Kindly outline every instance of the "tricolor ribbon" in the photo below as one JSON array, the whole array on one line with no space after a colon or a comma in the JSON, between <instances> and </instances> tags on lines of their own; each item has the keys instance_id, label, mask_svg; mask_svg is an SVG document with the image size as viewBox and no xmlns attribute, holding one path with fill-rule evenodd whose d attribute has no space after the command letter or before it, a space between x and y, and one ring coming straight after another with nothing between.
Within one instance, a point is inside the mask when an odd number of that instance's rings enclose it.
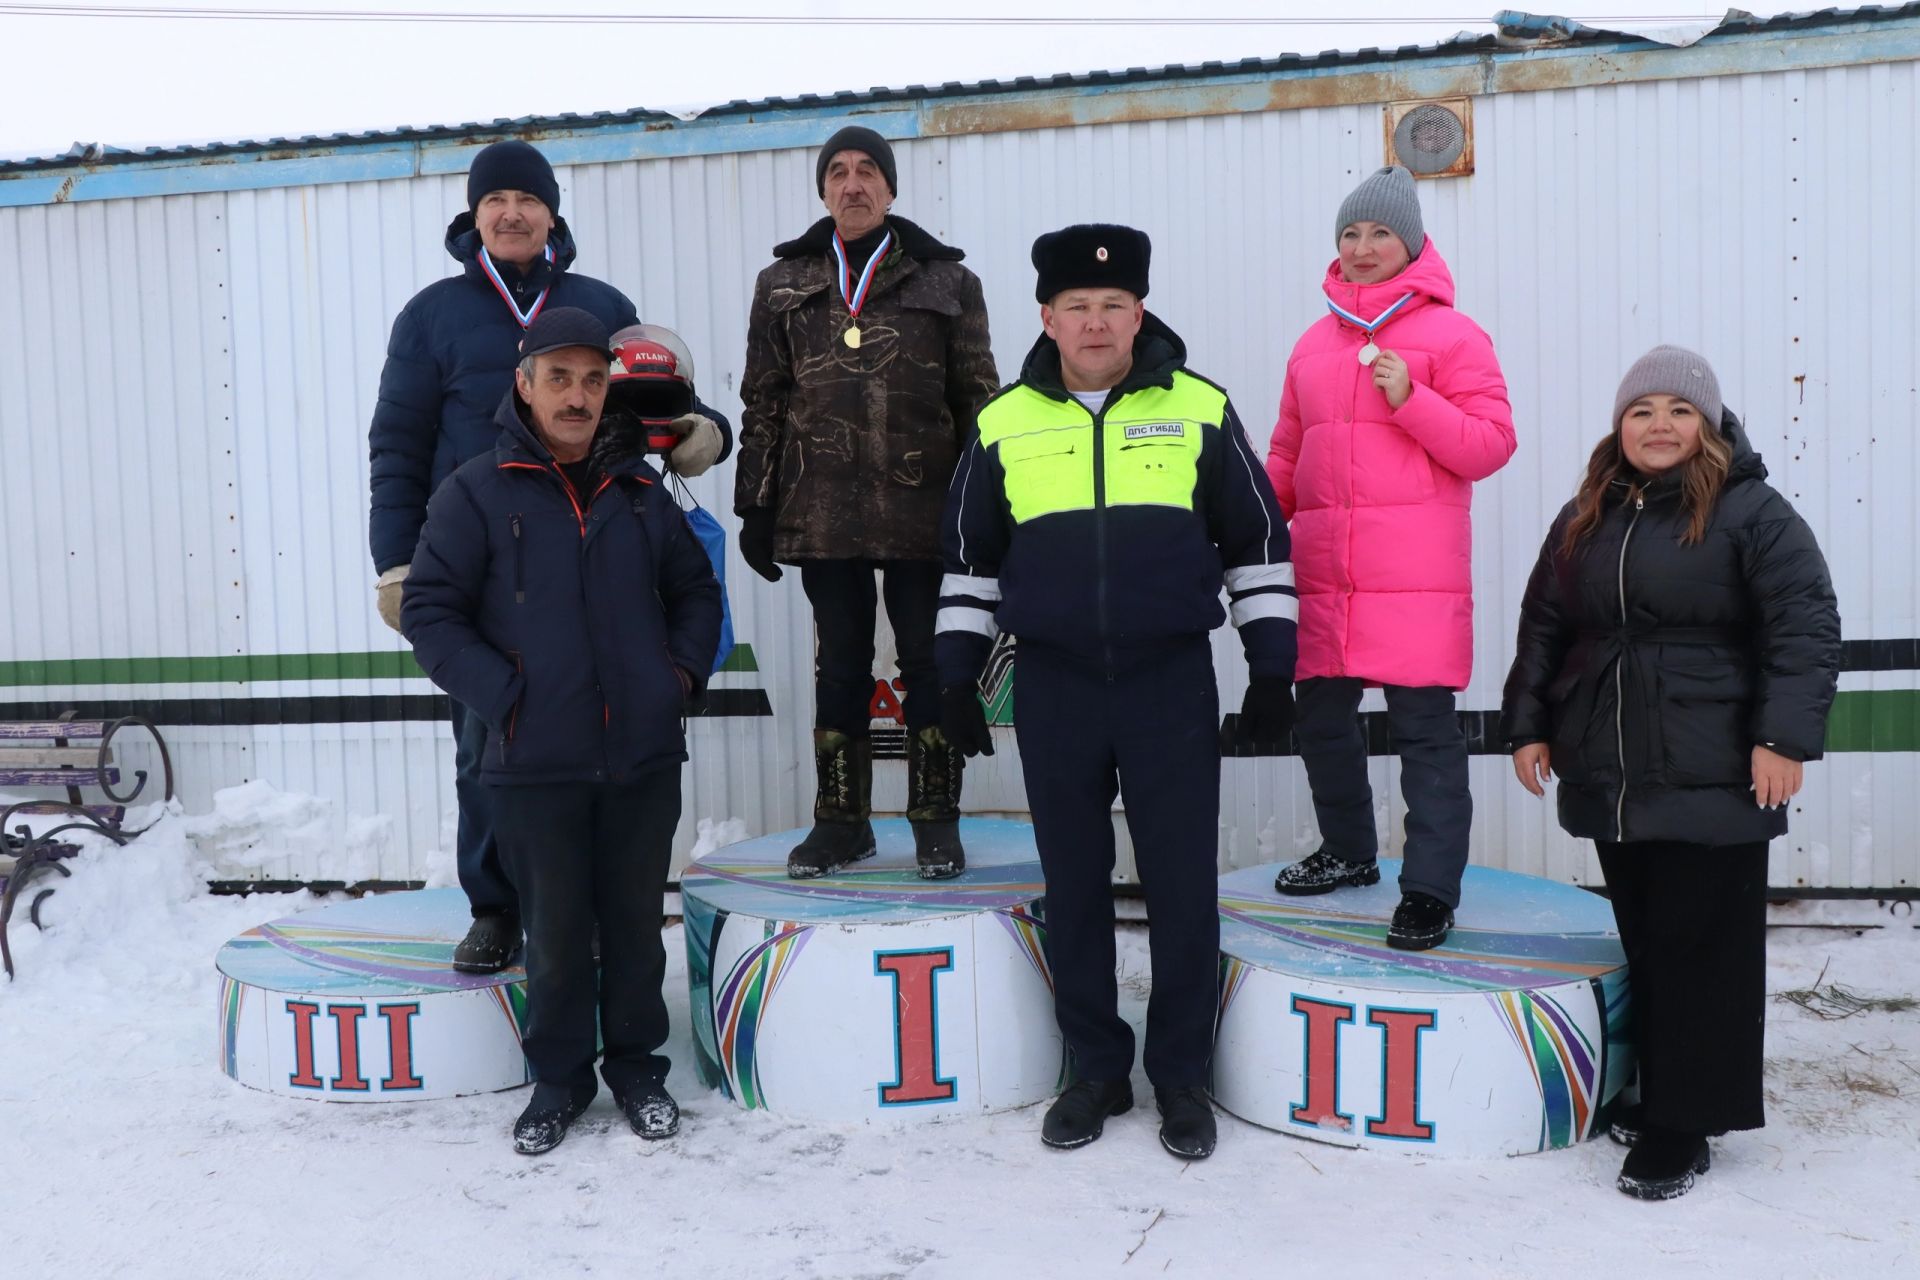
<instances>
[{"instance_id":1,"label":"tricolor ribbon","mask_svg":"<svg viewBox=\"0 0 1920 1280\"><path fill-rule=\"evenodd\" d=\"M1358 328L1366 335L1367 340L1371 341L1375 332L1383 326L1408 303L1417 295L1410 291L1388 307L1371 322L1366 321L1342 307L1331 299L1326 300L1331 312Z\"/></svg>"},{"instance_id":2,"label":"tricolor ribbon","mask_svg":"<svg viewBox=\"0 0 1920 1280\"><path fill-rule=\"evenodd\" d=\"M479 260L483 270L524 330L531 325L542 309L550 291L551 285L541 291L527 310L522 311L485 248L480 249ZM555 256L551 244L542 249L546 262L553 263Z\"/></svg>"},{"instance_id":3,"label":"tricolor ribbon","mask_svg":"<svg viewBox=\"0 0 1920 1280\"><path fill-rule=\"evenodd\" d=\"M833 238L833 248L839 270L839 286L851 318L857 318L863 308L878 266L889 250L892 238L890 229L874 251L860 275L857 286L854 284L842 237L836 229Z\"/></svg>"}]
</instances>

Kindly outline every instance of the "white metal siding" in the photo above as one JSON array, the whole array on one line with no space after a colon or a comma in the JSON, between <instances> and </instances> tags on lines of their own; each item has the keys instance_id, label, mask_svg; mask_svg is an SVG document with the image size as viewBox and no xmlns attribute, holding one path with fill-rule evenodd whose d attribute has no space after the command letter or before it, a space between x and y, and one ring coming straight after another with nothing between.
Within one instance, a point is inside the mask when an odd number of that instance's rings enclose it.
<instances>
[{"instance_id":1,"label":"white metal siding","mask_svg":"<svg viewBox=\"0 0 1920 1280\"><path fill-rule=\"evenodd\" d=\"M1511 387L1521 450L1476 496L1477 661L1462 708L1497 708L1520 592L1549 519L1572 488L1627 363L1656 341L1682 342L1708 354L1775 476L1829 551L1849 639L1920 636L1913 510L1920 479L1914 365L1920 99L1913 62L1493 95L1475 101L1477 174L1420 185L1427 229L1457 278L1460 307L1492 333ZM6 469L0 658L359 652L401 645L374 616L366 541L366 435L390 320L417 288L455 268L440 241L465 192L459 177L427 178L0 210L0 259L19 283L0 302L0 453ZM900 213L962 248L985 284L1001 377L1011 380L1038 328L1027 249L1038 232L1081 220L1132 222L1154 236L1152 308L1187 339L1192 366L1226 385L1263 453L1290 344L1323 310L1317 281L1333 253L1333 209L1381 159L1380 108L1357 105L902 141ZM574 166L560 171L564 212L582 247L577 269L628 291L644 317L678 328L696 353L702 395L736 418L750 286L772 249L818 217L811 151L787 150ZM444 731L418 724L171 729L189 808L248 777L333 799L337 838L262 871L305 878L419 877L451 827L450 745ZM728 571L737 637L753 646L767 690L775 716L694 722L682 851L701 816L741 818L754 833L801 824L810 800L811 631L797 575L766 585L735 558ZM1920 881L1916 755L1842 753L1815 767L1772 866L1775 885L1907 887ZM1475 861L1590 883L1598 866L1513 780L1505 757L1475 757ZM1234 867L1312 849L1318 838L1297 762L1227 761L1220 864ZM1016 753L1006 749L970 772L970 806L1021 809ZM241 686L236 695L332 696L430 692L423 681L360 680ZM0 690L12 698L220 695L221 685ZM1371 765L1382 826L1398 844L1397 765ZM1236 640L1216 635L1224 709L1236 706L1245 680ZM732 466L693 482L697 499L730 520ZM1842 689L1912 688L1914 672L1850 674ZM904 783L883 764L878 801L897 807Z\"/></svg>"}]
</instances>

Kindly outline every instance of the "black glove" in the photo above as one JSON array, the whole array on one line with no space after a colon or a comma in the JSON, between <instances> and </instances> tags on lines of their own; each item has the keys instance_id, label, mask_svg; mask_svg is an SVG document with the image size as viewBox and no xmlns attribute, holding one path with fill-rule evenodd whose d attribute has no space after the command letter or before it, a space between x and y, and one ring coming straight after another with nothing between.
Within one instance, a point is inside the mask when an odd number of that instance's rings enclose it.
<instances>
[{"instance_id":1,"label":"black glove","mask_svg":"<svg viewBox=\"0 0 1920 1280\"><path fill-rule=\"evenodd\" d=\"M1250 681L1240 712L1238 726L1242 742L1286 745L1294 720L1293 686L1290 680L1273 676L1253 676Z\"/></svg>"},{"instance_id":2,"label":"black glove","mask_svg":"<svg viewBox=\"0 0 1920 1280\"><path fill-rule=\"evenodd\" d=\"M774 559L774 511L770 508L750 508L741 513L742 528L739 537L739 544L742 555L749 567L766 580L777 583L784 573Z\"/></svg>"},{"instance_id":3,"label":"black glove","mask_svg":"<svg viewBox=\"0 0 1920 1280\"><path fill-rule=\"evenodd\" d=\"M974 685L950 686L942 689L942 731L948 743L968 757L995 754L984 706Z\"/></svg>"}]
</instances>

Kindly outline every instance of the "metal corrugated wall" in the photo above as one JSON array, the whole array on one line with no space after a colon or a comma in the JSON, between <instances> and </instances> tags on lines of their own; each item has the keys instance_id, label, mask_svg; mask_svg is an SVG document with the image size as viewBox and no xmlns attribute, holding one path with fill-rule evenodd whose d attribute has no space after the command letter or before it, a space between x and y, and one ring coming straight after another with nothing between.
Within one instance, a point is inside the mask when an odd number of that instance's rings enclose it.
<instances>
[{"instance_id":1,"label":"metal corrugated wall","mask_svg":"<svg viewBox=\"0 0 1920 1280\"><path fill-rule=\"evenodd\" d=\"M1920 100L1913 63L1489 95L1474 100L1478 173L1421 186L1427 229L1454 269L1461 307L1493 334L1512 388L1521 452L1476 495L1477 663L1462 708L1496 709L1520 592L1550 515L1569 494L1625 365L1655 341L1681 341L1708 353L1781 486L1813 524L1832 560L1849 639L1920 636L1911 511L1920 480L1913 367L1920 274L1912 242ZM365 540L365 432L391 318L418 287L453 268L439 242L465 195L459 178L426 178L0 210L0 254L22 284L0 313L22 340L0 344L0 440L9 473L0 637L14 658L360 653L400 648L373 615ZM1153 308L1186 337L1194 367L1226 385L1263 451L1291 341L1322 312L1317 279L1332 255L1332 213L1343 193L1383 159L1376 104L901 141L899 212L966 250L985 285L1002 378L1012 378L1038 327L1026 251L1035 233L1080 219L1133 222L1155 238ZM612 281L693 346L703 397L737 417L747 298L771 247L817 217L810 150L581 164L562 171L563 207L583 250L577 269ZM191 807L245 777L332 798L342 854L311 850L262 871L306 878L412 877L445 842L451 750L443 732L421 722L172 730ZM775 715L694 722L683 852L699 816L738 817L754 832L802 823L810 794L808 613L796 579L764 585L735 560L729 569L736 629L760 667L720 681L766 689ZM1920 883L1914 827L1920 756L1863 749L1816 766L1772 867L1775 885L1847 888ZM1474 759L1475 861L1591 883L1598 867L1513 780L1504 756ZM1221 865L1245 865L1314 847L1314 820L1297 761L1227 761ZM422 694L423 681L291 670L241 689L251 698ZM972 805L1021 809L1016 753L1006 749L969 775ZM230 684L17 690L17 696L219 696ZM1380 821L1398 840L1397 765L1372 763ZM1230 633L1215 637L1225 707L1237 704L1245 673ZM1913 671L1849 673L1842 690L1912 689ZM730 508L730 465L692 485L710 509ZM900 803L899 765L882 765L880 804Z\"/></svg>"}]
</instances>

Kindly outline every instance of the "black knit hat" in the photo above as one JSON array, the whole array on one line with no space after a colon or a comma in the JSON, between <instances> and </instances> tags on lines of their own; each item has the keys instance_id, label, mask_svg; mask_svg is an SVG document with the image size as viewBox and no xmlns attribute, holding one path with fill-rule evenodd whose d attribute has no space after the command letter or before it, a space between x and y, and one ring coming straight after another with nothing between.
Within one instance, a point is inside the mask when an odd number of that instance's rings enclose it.
<instances>
[{"instance_id":1,"label":"black knit hat","mask_svg":"<svg viewBox=\"0 0 1920 1280\"><path fill-rule=\"evenodd\" d=\"M897 170L892 147L874 130L861 126L846 126L834 133L821 148L816 161L816 177L817 193L824 198L824 185L827 168L832 157L842 151L850 150L867 154L880 169L891 194L897 196Z\"/></svg>"},{"instance_id":2,"label":"black knit hat","mask_svg":"<svg viewBox=\"0 0 1920 1280\"><path fill-rule=\"evenodd\" d=\"M526 192L540 199L554 217L560 213L560 191L551 165L540 151L524 141L509 139L488 145L475 155L468 174L467 193L470 211L476 211L482 198L493 191L514 190Z\"/></svg>"},{"instance_id":3,"label":"black knit hat","mask_svg":"<svg viewBox=\"0 0 1920 1280\"><path fill-rule=\"evenodd\" d=\"M1037 273L1036 299L1045 305L1062 291L1078 288L1111 288L1124 290L1143 300L1147 294L1151 245L1148 235L1140 230L1113 224L1079 224L1041 235L1033 244L1032 261Z\"/></svg>"}]
</instances>

